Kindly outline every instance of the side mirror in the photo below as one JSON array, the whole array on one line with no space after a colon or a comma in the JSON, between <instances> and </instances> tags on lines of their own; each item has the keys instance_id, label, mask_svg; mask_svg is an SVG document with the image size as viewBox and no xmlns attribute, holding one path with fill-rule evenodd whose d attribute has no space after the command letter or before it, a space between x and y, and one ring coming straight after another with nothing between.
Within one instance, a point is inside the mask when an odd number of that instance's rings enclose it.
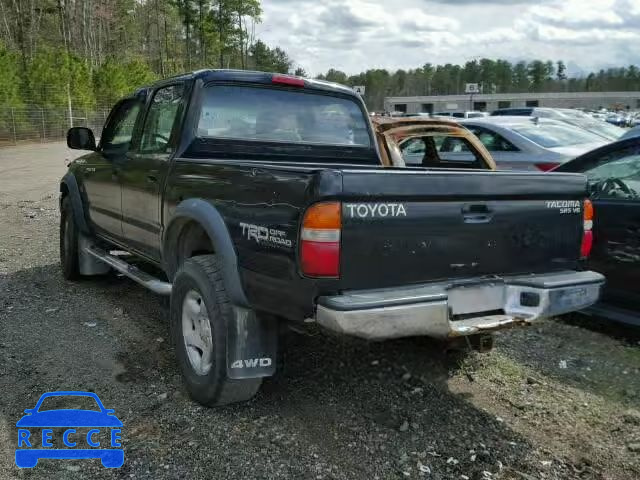
<instances>
[{"instance_id":1,"label":"side mirror","mask_svg":"<svg viewBox=\"0 0 640 480\"><path fill-rule=\"evenodd\" d=\"M67 135L67 146L71 149L87 150L96 151L96 144L94 135L91 129L84 127L74 127L69 129Z\"/></svg>"}]
</instances>

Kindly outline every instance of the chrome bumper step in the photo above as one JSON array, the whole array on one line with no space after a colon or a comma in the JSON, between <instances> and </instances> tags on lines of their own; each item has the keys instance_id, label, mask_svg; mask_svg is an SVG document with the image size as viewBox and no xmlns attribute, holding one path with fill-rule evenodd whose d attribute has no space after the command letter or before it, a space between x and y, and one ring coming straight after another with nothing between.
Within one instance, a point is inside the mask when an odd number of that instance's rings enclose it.
<instances>
[{"instance_id":1,"label":"chrome bumper step","mask_svg":"<svg viewBox=\"0 0 640 480\"><path fill-rule=\"evenodd\" d=\"M134 265L132 265L117 257L93 245L88 245L83 249L86 253L102 262L136 282L157 294L162 295L171 295L172 284L161 280L140 269Z\"/></svg>"}]
</instances>

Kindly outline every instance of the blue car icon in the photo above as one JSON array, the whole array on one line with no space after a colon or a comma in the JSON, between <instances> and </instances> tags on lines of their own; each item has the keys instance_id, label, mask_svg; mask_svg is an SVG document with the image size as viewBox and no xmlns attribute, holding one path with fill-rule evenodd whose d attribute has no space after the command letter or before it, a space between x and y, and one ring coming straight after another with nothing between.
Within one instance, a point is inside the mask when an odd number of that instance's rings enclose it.
<instances>
[{"instance_id":1,"label":"blue car icon","mask_svg":"<svg viewBox=\"0 0 640 480\"><path fill-rule=\"evenodd\" d=\"M71 391L58 391L43 394L33 409L25 409L25 415L15 424L18 428L18 447L15 452L15 461L17 466L21 468L34 468L40 458L62 459L79 459L100 458L102 465L107 468L120 468L124 462L124 451L121 447L120 436L122 423L114 414L114 410L105 408L97 395L91 392ZM43 401L51 397L90 397L95 401L100 410L76 409L66 409L40 410ZM75 428L92 428L86 435L86 443L91 447L102 447L96 436L101 433L100 428L110 430L110 448L74 448L78 442L79 438ZM64 445L69 448L54 448L51 442L52 432L51 428L62 427L66 428L63 434ZM39 443L39 437L33 436L29 428L35 428L42 429L42 441Z\"/></svg>"}]
</instances>

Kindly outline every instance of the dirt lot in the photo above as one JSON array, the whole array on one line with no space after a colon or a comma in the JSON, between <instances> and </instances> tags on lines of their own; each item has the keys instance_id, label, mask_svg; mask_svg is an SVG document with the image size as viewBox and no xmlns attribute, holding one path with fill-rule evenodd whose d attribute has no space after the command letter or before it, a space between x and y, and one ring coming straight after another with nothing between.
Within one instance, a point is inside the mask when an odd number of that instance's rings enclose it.
<instances>
[{"instance_id":1,"label":"dirt lot","mask_svg":"<svg viewBox=\"0 0 640 480\"><path fill-rule=\"evenodd\" d=\"M217 409L202 408L186 397L168 342L167 312L161 300L130 281L116 276L73 283L63 281L58 265L57 181L63 174L68 151L60 144L0 149L0 478L244 478L384 479L391 478L465 479L639 479L640 471L640 346L638 333L585 319L543 322L532 328L501 333L493 353L473 356L458 364L444 357L439 344L420 338L377 344L336 340L321 335L289 338L285 367L249 404ZM15 425L25 408L32 408L42 392L53 390L92 390L124 423L125 466L118 470L105 470L97 460L43 460L32 470L20 470L12 463L18 434Z\"/></svg>"}]
</instances>

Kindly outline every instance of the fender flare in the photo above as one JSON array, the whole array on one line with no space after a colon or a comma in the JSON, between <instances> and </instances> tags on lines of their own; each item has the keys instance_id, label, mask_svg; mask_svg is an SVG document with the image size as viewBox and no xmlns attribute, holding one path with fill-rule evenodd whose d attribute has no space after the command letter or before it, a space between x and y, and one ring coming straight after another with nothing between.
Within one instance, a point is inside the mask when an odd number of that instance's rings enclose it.
<instances>
[{"instance_id":1,"label":"fender flare","mask_svg":"<svg viewBox=\"0 0 640 480\"><path fill-rule=\"evenodd\" d=\"M60 192L62 193L63 189L63 185L66 186L72 205L74 216L74 220L80 231L86 234L91 234L86 218L84 210L84 206L77 182L75 177L72 172L67 172L63 177L60 183ZM62 196L60 202L60 208L62 205Z\"/></svg>"},{"instance_id":2,"label":"fender flare","mask_svg":"<svg viewBox=\"0 0 640 480\"><path fill-rule=\"evenodd\" d=\"M178 267L175 252L180 234L185 224L189 221L196 221L206 232L220 261L222 268L222 275L225 287L231 303L238 307L251 308L244 292L240 277L236 252L224 219L215 207L205 200L197 199L186 199L179 203L167 225L163 238L162 247L162 257L168 274L173 277Z\"/></svg>"}]
</instances>

